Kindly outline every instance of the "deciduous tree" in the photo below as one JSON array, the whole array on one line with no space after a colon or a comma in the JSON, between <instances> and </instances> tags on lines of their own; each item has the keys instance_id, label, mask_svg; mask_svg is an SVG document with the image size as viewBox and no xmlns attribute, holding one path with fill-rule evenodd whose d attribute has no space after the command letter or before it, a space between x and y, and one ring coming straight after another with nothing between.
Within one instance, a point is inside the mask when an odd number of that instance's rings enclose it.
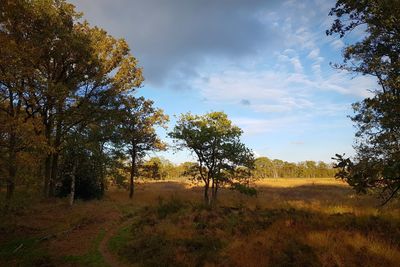
<instances>
[{"instance_id":1,"label":"deciduous tree","mask_svg":"<svg viewBox=\"0 0 400 267\"><path fill-rule=\"evenodd\" d=\"M338 162L337 167L341 170L337 176L345 180L359 192L366 192L370 190L378 190L384 199L383 204L395 197L400 196L400 63L400 2L396 0L372 1L339 0L329 14L337 17L327 33L330 35L337 34L341 37L348 35L355 29L360 27L366 30L363 39L353 44L348 45L344 50L344 63L334 65L338 68L365 75L375 76L379 85L374 92L372 96L353 104L355 115L351 118L357 128L355 148L357 153L352 160L339 155L335 158Z\"/></svg>"},{"instance_id":2,"label":"deciduous tree","mask_svg":"<svg viewBox=\"0 0 400 267\"><path fill-rule=\"evenodd\" d=\"M215 203L219 187L224 183L230 183L232 176L226 174L233 173L235 169L240 166L252 168L254 161L254 157L252 151L245 146L239 139L243 131L232 123L224 112L211 112L201 116L188 113L182 114L173 130L169 135L175 140L177 146L181 148L188 148L196 155L198 163L198 170L200 177L204 183L204 199L207 204ZM211 186L211 198L208 192Z\"/></svg>"},{"instance_id":3,"label":"deciduous tree","mask_svg":"<svg viewBox=\"0 0 400 267\"><path fill-rule=\"evenodd\" d=\"M165 127L165 124L168 120L168 116L164 115L163 110L153 107L153 101L141 97L137 98L131 97L127 97L121 100L121 103L119 123L117 127L117 141L119 144L121 149L125 149L131 160L130 176L129 197L132 198L134 191L134 180L138 173L138 163L148 152L152 151L163 150L166 146L158 136L156 132L156 127L159 126Z\"/></svg>"}]
</instances>

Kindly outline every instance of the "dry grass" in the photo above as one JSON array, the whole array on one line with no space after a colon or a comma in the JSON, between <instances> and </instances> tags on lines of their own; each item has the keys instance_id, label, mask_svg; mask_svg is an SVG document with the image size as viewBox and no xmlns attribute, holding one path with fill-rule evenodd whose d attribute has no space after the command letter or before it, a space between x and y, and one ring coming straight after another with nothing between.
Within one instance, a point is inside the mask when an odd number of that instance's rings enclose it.
<instances>
[{"instance_id":1,"label":"dry grass","mask_svg":"<svg viewBox=\"0 0 400 267\"><path fill-rule=\"evenodd\" d=\"M202 206L202 188L180 180L176 181L138 182L133 200L128 200L127 191L111 188L104 199L99 201L79 202L71 209L64 200L36 203L31 208L3 217L0 223L0 266L40 266L44 262L54 266L106 266L97 250L97 245L105 230L118 226L120 221L130 218L135 222L115 237L113 250L130 262L138 262L145 266L157 266L161 261L166 266L235 266L399 266L400 258L400 202L394 202L382 208L378 206L379 201L373 197L356 195L348 186L334 179L297 179L270 179L257 182L258 197L248 197L227 189L220 191L218 208L210 210ZM37 238L74 228L70 233L38 242ZM26 244L16 253L12 252L22 243ZM152 261L143 260L151 254Z\"/></svg>"},{"instance_id":2,"label":"dry grass","mask_svg":"<svg viewBox=\"0 0 400 267\"><path fill-rule=\"evenodd\" d=\"M270 178L272 179L266 179L260 180L256 182L256 185L260 187L264 186L265 187L280 187L289 188L308 185L306 186L323 185L327 185L347 187L347 184L342 181L336 179L330 178L280 178L274 179Z\"/></svg>"}]
</instances>

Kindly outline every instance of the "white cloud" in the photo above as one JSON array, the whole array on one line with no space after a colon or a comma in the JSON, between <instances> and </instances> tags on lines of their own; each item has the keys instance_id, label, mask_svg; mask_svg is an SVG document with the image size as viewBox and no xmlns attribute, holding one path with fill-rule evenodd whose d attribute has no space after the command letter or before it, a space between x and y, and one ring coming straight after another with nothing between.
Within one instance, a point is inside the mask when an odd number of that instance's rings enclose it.
<instances>
[{"instance_id":1,"label":"white cloud","mask_svg":"<svg viewBox=\"0 0 400 267\"><path fill-rule=\"evenodd\" d=\"M335 40L331 42L331 46L335 49L337 50L341 50L345 45L343 41L340 39L335 39Z\"/></svg>"},{"instance_id":2,"label":"white cloud","mask_svg":"<svg viewBox=\"0 0 400 267\"><path fill-rule=\"evenodd\" d=\"M308 58L315 60L318 60L319 58L320 50L319 48L315 48L308 54Z\"/></svg>"},{"instance_id":3,"label":"white cloud","mask_svg":"<svg viewBox=\"0 0 400 267\"><path fill-rule=\"evenodd\" d=\"M306 122L305 120L294 116L289 117L269 119L261 119L242 117L237 117L232 118L233 123L238 126L243 130L245 135L254 135L272 132L280 131L284 129L292 128L293 125L305 124Z\"/></svg>"},{"instance_id":4,"label":"white cloud","mask_svg":"<svg viewBox=\"0 0 400 267\"><path fill-rule=\"evenodd\" d=\"M294 71L297 73L302 73L303 71L303 67L301 63L299 58L297 57L293 57L295 58L291 58L290 61L292 64L294 68Z\"/></svg>"},{"instance_id":5,"label":"white cloud","mask_svg":"<svg viewBox=\"0 0 400 267\"><path fill-rule=\"evenodd\" d=\"M235 105L245 99L250 104L245 106L256 112L274 113L310 111L314 109L320 103L322 94L333 92L345 96L349 96L355 100L361 98L367 97L371 95L370 91L376 88L376 82L373 77L361 76L351 77L346 71L338 71L328 75L321 75L320 64L314 64L312 67L314 74L319 74L312 76L298 72L263 70L256 69L243 71L239 70L233 70L216 73L213 73L205 79L199 79L195 82L195 86L209 102ZM329 102L328 97L325 102Z\"/></svg>"}]
</instances>

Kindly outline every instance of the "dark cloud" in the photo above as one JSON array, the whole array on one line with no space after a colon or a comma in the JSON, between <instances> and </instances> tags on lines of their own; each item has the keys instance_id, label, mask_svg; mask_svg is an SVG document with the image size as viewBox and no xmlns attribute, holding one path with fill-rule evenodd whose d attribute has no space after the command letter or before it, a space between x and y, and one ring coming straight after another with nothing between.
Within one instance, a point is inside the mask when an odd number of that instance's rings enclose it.
<instances>
[{"instance_id":1,"label":"dark cloud","mask_svg":"<svg viewBox=\"0 0 400 267\"><path fill-rule=\"evenodd\" d=\"M243 105L246 106L250 106L251 104L250 100L246 99L243 99L239 102Z\"/></svg>"},{"instance_id":2,"label":"dark cloud","mask_svg":"<svg viewBox=\"0 0 400 267\"><path fill-rule=\"evenodd\" d=\"M239 58L256 52L258 48L264 47L275 39L273 31L267 26L261 23L258 16L275 5L274 1L258 0L206 0L202 1L194 0L98 0L94 1L86 0L72 0L71 2L76 5L78 10L85 13L84 18L88 19L92 24L100 26L116 36L126 38L130 45L134 54L139 60L144 69L145 78L153 84L162 83L168 75L186 75L191 76L196 75L196 67L205 60L215 57Z\"/></svg>"}]
</instances>

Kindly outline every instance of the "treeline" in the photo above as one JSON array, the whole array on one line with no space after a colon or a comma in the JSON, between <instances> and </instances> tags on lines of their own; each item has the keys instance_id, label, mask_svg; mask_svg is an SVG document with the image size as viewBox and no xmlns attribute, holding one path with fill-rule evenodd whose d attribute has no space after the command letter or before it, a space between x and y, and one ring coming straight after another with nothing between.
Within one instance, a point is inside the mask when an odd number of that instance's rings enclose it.
<instances>
[{"instance_id":1,"label":"treeline","mask_svg":"<svg viewBox=\"0 0 400 267\"><path fill-rule=\"evenodd\" d=\"M334 169L332 165L321 161L317 162L313 161L307 161L296 163L284 161L277 159L272 160L266 157L260 157L255 160L255 165L253 175L258 178L323 178L334 177L337 172L337 169Z\"/></svg>"},{"instance_id":2,"label":"treeline","mask_svg":"<svg viewBox=\"0 0 400 267\"><path fill-rule=\"evenodd\" d=\"M276 178L333 178L337 171L332 165L321 161L317 162L313 161L307 161L296 163L284 161L277 159L272 160L266 157L260 157L255 159L254 166L250 172L252 177L255 179ZM186 162L179 164L175 164L167 159L160 157L153 157L142 162L139 167L139 177L143 179L161 180L176 179L189 179L194 175L193 168L198 163L192 162ZM129 171L127 169L123 175L113 181L118 185L128 184Z\"/></svg>"}]
</instances>

